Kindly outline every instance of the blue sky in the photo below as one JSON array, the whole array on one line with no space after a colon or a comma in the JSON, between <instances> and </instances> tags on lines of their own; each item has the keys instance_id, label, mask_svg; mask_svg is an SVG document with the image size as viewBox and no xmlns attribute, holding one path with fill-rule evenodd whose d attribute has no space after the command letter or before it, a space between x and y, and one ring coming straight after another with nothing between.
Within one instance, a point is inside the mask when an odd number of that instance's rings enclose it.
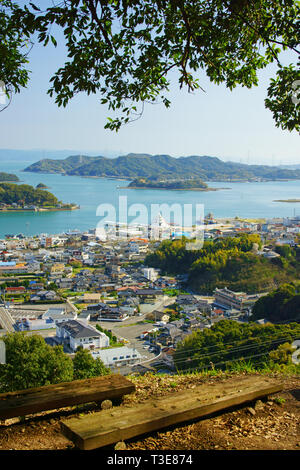
<instances>
[{"instance_id":1,"label":"blue sky","mask_svg":"<svg viewBox=\"0 0 300 470\"><path fill-rule=\"evenodd\" d=\"M51 44L46 49L38 45L31 50L29 67L32 72L31 79L27 89L23 89L20 95L14 96L12 103L8 109L0 114L0 148L14 149L71 150L69 151L97 155L115 156L131 152L157 154L168 154L173 156L204 155L216 156L224 160L231 160L245 163L278 164L300 163L299 134L295 131L291 133L275 127L271 112L265 109L264 105L269 79L275 72L275 66L271 65L259 74L260 80L259 86L250 90L238 87L232 93L224 87L211 84L202 71L199 75L200 84L207 92L198 91L194 94L188 94L186 90L180 90L175 81L168 96L172 103L168 110L161 104L145 106L144 114L141 119L125 126L117 133L103 129L110 112L100 102L99 95L87 96L83 94L72 100L66 108L59 108L46 93L50 78L59 66L63 65L65 52L59 42L57 49Z\"/></svg>"}]
</instances>

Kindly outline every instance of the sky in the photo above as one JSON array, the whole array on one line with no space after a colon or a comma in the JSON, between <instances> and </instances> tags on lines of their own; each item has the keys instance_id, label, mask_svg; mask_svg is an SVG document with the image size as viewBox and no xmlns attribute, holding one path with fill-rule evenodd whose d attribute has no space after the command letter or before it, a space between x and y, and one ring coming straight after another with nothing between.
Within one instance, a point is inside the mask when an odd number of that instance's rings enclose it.
<instances>
[{"instance_id":1,"label":"sky","mask_svg":"<svg viewBox=\"0 0 300 470\"><path fill-rule=\"evenodd\" d=\"M300 163L300 144L299 133L284 131L276 127L271 112L264 107L264 102L270 77L275 76L275 66L271 65L265 70L259 73L259 86L252 89L238 87L231 91L222 86L218 86L209 82L203 71L198 74L200 84L205 91L199 90L192 94L182 89L174 81L167 97L171 100L171 106L168 110L162 104L146 105L142 118L121 128L118 133L103 129L110 113L100 102L100 95L87 96L83 94L77 96L64 108L59 108L46 92L49 87L49 79L64 62L65 51L63 46L59 40L57 48L50 44L45 48L36 44L31 51L29 68L32 72L29 84L19 95L15 95L10 106L0 114L0 149L43 150L50 159L52 150L70 150L70 154L79 153L90 155L116 156L131 153L168 154L175 157L193 155L206 155L219 157L223 160L254 164L265 164L274 165Z\"/></svg>"}]
</instances>

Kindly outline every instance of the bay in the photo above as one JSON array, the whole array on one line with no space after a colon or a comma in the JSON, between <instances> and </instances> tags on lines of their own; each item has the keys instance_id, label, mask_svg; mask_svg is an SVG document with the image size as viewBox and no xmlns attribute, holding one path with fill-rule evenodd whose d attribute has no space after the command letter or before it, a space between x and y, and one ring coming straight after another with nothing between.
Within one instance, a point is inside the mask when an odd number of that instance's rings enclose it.
<instances>
[{"instance_id":1,"label":"bay","mask_svg":"<svg viewBox=\"0 0 300 470\"><path fill-rule=\"evenodd\" d=\"M21 171L27 166L34 162L28 161L13 162L0 160L0 171L17 174L22 182L35 186L41 182L47 185L52 193L59 199L66 203L75 203L80 205L80 209L75 211L30 213L20 213L0 214L0 239L9 234L37 235L42 233L55 234L70 230L86 231L95 228L101 219L96 213L98 205L104 204L108 207L115 207L118 214L119 202L119 196L127 196L127 207L133 209L140 209L136 204L142 204L151 214L151 205L156 204L190 204L194 206L203 204L205 214L211 212L216 218L237 217L253 219L280 217L291 217L295 215L300 215L300 204L295 203L273 202L277 199L300 199L300 181L236 183L220 182L209 182L209 187L220 188L228 188L210 192L136 189L123 189L130 181L124 181L100 178L86 178L75 176L65 176L54 174L28 173ZM139 221L147 224L142 212Z\"/></svg>"}]
</instances>

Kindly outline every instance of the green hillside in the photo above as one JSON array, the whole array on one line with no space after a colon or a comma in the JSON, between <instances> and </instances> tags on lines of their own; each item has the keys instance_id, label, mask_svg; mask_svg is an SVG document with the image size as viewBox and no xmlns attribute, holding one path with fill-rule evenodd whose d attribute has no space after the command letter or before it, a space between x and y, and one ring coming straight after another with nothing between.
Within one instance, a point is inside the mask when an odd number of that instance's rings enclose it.
<instances>
[{"instance_id":1,"label":"green hillside","mask_svg":"<svg viewBox=\"0 0 300 470\"><path fill-rule=\"evenodd\" d=\"M44 173L55 173L71 175L111 177L120 177L128 179L143 178L153 179L166 178L178 179L187 178L199 178L204 181L231 181L268 180L300 179L300 170L291 170L268 166L258 165L249 165L232 162L225 162L216 157L204 156L194 156L174 158L168 155L159 155L137 154L132 153L125 156L121 156L114 158L79 156L71 156L63 160L44 159L29 166L24 171Z\"/></svg>"},{"instance_id":2,"label":"green hillside","mask_svg":"<svg viewBox=\"0 0 300 470\"><path fill-rule=\"evenodd\" d=\"M164 240L157 249L146 257L145 264L161 269L163 273L172 274L188 274L188 286L200 294L212 294L216 287L221 288L226 287L235 291L243 291L249 293L264 292L276 289L280 284L293 281L300 276L299 250L294 252L290 258L281 257L270 260L255 254L252 249L254 243L260 243L260 237L256 235L244 235L236 237L230 237L213 241L205 241L202 250L185 250L186 240Z\"/></svg>"},{"instance_id":3,"label":"green hillside","mask_svg":"<svg viewBox=\"0 0 300 470\"><path fill-rule=\"evenodd\" d=\"M199 178L193 178L173 180L151 180L147 178L137 178L132 181L128 186L128 188L144 188L155 189L188 190L211 190L206 183L205 183Z\"/></svg>"},{"instance_id":4,"label":"green hillside","mask_svg":"<svg viewBox=\"0 0 300 470\"><path fill-rule=\"evenodd\" d=\"M26 205L30 204L41 206L56 206L59 202L57 198L51 193L45 190L37 189L29 185L24 184L20 185L9 183L0 183L0 204L4 204L11 205L11 204Z\"/></svg>"},{"instance_id":5,"label":"green hillside","mask_svg":"<svg viewBox=\"0 0 300 470\"><path fill-rule=\"evenodd\" d=\"M260 325L253 322L245 323L240 323L230 320L221 320L215 324L210 328L206 328L202 331L199 330L186 337L178 346L175 353L174 360L177 370L180 371L211 369L230 370L237 363L244 362L252 364L252 367L258 367L262 365L271 367L276 363L291 364L291 345L295 339L299 338L300 332L300 325L296 323L292 323L285 325ZM283 347L286 351L285 358L282 357L284 352Z\"/></svg>"},{"instance_id":6,"label":"green hillside","mask_svg":"<svg viewBox=\"0 0 300 470\"><path fill-rule=\"evenodd\" d=\"M296 281L291 283L282 285L273 291L268 295L263 297L257 301L253 309L253 319L255 320L265 318L273 322L289 321L294 320L300 322L300 281Z\"/></svg>"},{"instance_id":7,"label":"green hillside","mask_svg":"<svg viewBox=\"0 0 300 470\"><path fill-rule=\"evenodd\" d=\"M0 182L18 182L20 181L18 177L14 174L12 174L4 172L0 172Z\"/></svg>"}]
</instances>

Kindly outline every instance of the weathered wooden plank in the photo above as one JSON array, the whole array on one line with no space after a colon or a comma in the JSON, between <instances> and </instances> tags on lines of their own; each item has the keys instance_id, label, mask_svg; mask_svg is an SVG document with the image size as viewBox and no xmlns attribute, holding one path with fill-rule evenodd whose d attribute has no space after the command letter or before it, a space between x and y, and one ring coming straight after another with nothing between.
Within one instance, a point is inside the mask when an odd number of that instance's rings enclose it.
<instances>
[{"instance_id":1,"label":"weathered wooden plank","mask_svg":"<svg viewBox=\"0 0 300 470\"><path fill-rule=\"evenodd\" d=\"M19 391L0 394L0 419L5 419L63 407L108 399L116 399L133 392L135 389L135 385L123 376L118 374L103 376L69 382L62 383Z\"/></svg>"},{"instance_id":2,"label":"weathered wooden plank","mask_svg":"<svg viewBox=\"0 0 300 470\"><path fill-rule=\"evenodd\" d=\"M209 415L215 412L257 399L282 390L282 385L267 378L243 377L238 381L234 379L228 379L220 383L204 384L188 391L172 393L168 396L156 400L151 399L144 403L129 407L121 406L87 415L83 417L66 419L61 422L61 427L63 434L82 450L89 450L108 445L173 425Z\"/></svg>"}]
</instances>

